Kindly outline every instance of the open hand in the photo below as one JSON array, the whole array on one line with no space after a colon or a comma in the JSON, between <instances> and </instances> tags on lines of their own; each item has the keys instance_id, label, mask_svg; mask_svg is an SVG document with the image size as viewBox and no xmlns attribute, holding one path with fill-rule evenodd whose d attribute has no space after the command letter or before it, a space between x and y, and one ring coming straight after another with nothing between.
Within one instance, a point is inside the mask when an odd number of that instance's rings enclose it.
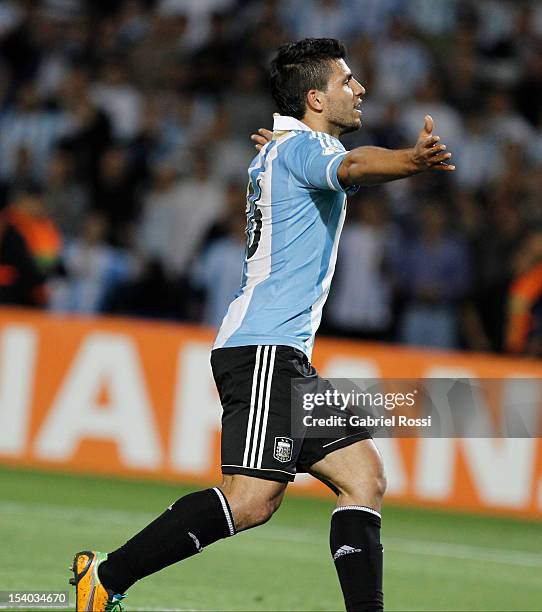
<instances>
[{"instance_id":1,"label":"open hand","mask_svg":"<svg viewBox=\"0 0 542 612\"><path fill-rule=\"evenodd\" d=\"M448 163L453 154L446 151L446 144L439 144L440 137L433 134L433 129L434 125L432 117L426 114L425 119L424 126L420 132L418 139L415 146L412 150L412 161L418 171L431 170L453 171L456 169L455 165Z\"/></svg>"}]
</instances>

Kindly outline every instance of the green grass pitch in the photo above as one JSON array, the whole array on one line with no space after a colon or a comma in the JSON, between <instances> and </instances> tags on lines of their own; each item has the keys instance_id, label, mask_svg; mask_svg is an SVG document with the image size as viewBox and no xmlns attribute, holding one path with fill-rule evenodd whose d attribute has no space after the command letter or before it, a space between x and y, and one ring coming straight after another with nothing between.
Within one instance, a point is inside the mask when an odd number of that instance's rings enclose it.
<instances>
[{"instance_id":1,"label":"green grass pitch","mask_svg":"<svg viewBox=\"0 0 542 612\"><path fill-rule=\"evenodd\" d=\"M542 523L480 517L392 507L384 508L383 537L385 552L385 610L530 610L542 610ZM334 500L309 500L289 495L269 524L218 543L192 558L146 579L132 588L126 601L127 610L342 610L342 601L327 544L329 519ZM0 468L0 590L67 590L68 568L75 551L90 548L107 551L118 546L186 491L188 487L161 483L120 480Z\"/></svg>"}]
</instances>

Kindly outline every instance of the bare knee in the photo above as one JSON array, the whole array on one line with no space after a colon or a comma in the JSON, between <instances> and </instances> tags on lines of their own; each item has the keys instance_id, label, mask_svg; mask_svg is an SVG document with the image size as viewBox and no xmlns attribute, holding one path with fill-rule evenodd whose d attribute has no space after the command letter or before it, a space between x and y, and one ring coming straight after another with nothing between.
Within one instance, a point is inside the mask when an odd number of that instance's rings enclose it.
<instances>
[{"instance_id":1,"label":"bare knee","mask_svg":"<svg viewBox=\"0 0 542 612\"><path fill-rule=\"evenodd\" d=\"M372 459L366 467L366 471L363 475L360 470L358 471L359 479L354 480L356 488L367 486L372 490L373 494L381 500L385 493L387 486L387 479L383 462L379 453L378 452L373 455Z\"/></svg>"},{"instance_id":2,"label":"bare knee","mask_svg":"<svg viewBox=\"0 0 542 612\"><path fill-rule=\"evenodd\" d=\"M311 473L331 485L338 495L338 505L364 505L379 511L386 488L387 481L381 456L372 440L366 440L333 452L311 468Z\"/></svg>"},{"instance_id":3,"label":"bare knee","mask_svg":"<svg viewBox=\"0 0 542 612\"><path fill-rule=\"evenodd\" d=\"M387 480L382 462L371 467L369 470L360 470L356 472L350 472L348 479L339 479L337 488L342 499L340 503L367 505L371 507L377 506L380 507L387 487Z\"/></svg>"},{"instance_id":4,"label":"bare knee","mask_svg":"<svg viewBox=\"0 0 542 612\"><path fill-rule=\"evenodd\" d=\"M246 516L246 524L247 528L257 526L265 523L270 520L270 519L280 505L280 501L276 499L254 499L256 500L251 500L247 503L245 512Z\"/></svg>"},{"instance_id":5,"label":"bare knee","mask_svg":"<svg viewBox=\"0 0 542 612\"><path fill-rule=\"evenodd\" d=\"M269 520L280 505L281 499L274 497L271 498L262 496L256 493L248 492L241 493L235 492L230 503L236 509L232 509L238 531L257 526L265 523Z\"/></svg>"},{"instance_id":6,"label":"bare knee","mask_svg":"<svg viewBox=\"0 0 542 612\"><path fill-rule=\"evenodd\" d=\"M263 524L268 521L281 504L286 487L285 484L238 475L224 477L220 487L228 500L235 522L236 530L240 531Z\"/></svg>"},{"instance_id":7,"label":"bare knee","mask_svg":"<svg viewBox=\"0 0 542 612\"><path fill-rule=\"evenodd\" d=\"M385 472L384 467L380 461L380 465L376 467L374 472L371 477L371 485L375 496L382 500L387 488L387 478Z\"/></svg>"}]
</instances>

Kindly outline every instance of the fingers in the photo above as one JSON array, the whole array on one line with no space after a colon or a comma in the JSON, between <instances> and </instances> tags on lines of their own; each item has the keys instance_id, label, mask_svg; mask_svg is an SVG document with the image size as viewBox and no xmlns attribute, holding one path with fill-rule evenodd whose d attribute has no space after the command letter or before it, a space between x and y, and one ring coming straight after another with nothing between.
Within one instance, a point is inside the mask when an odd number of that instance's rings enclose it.
<instances>
[{"instance_id":1,"label":"fingers","mask_svg":"<svg viewBox=\"0 0 542 612\"><path fill-rule=\"evenodd\" d=\"M258 134L252 134L250 137L253 142L263 145L267 143L268 142L267 138Z\"/></svg>"},{"instance_id":2,"label":"fingers","mask_svg":"<svg viewBox=\"0 0 542 612\"><path fill-rule=\"evenodd\" d=\"M445 144L438 144L441 139L437 136L429 136L423 141L422 146L424 150L423 156L425 157L426 162L431 169L434 169L447 171L451 171L455 170L455 165L448 163L453 155L449 152L448 152Z\"/></svg>"},{"instance_id":3,"label":"fingers","mask_svg":"<svg viewBox=\"0 0 542 612\"><path fill-rule=\"evenodd\" d=\"M449 163L452 156L451 153L446 151L446 145L438 145L426 152L426 160L430 168L436 170L451 171L455 170L455 165Z\"/></svg>"},{"instance_id":4,"label":"fingers","mask_svg":"<svg viewBox=\"0 0 542 612\"><path fill-rule=\"evenodd\" d=\"M448 152L445 144L440 144L440 137L433 133L434 125L433 118L429 115L425 115L424 120L424 126L420 133L418 140L415 147L415 154L417 158L420 170L429 169L443 171L454 171L456 168L454 164L449 164L452 154Z\"/></svg>"},{"instance_id":5,"label":"fingers","mask_svg":"<svg viewBox=\"0 0 542 612\"><path fill-rule=\"evenodd\" d=\"M443 153L446 149L446 145L442 144L443 145L437 145L429 147L426 153L426 155L430 157Z\"/></svg>"},{"instance_id":6,"label":"fingers","mask_svg":"<svg viewBox=\"0 0 542 612\"><path fill-rule=\"evenodd\" d=\"M443 162L440 163L435 165L431 167L431 170L446 171L448 172L456 170L456 166L452 164L448 164Z\"/></svg>"},{"instance_id":7,"label":"fingers","mask_svg":"<svg viewBox=\"0 0 542 612\"><path fill-rule=\"evenodd\" d=\"M455 165L449 163L452 157L452 153L446 151L446 145L439 145L425 151L424 155L426 167L429 169L444 170L448 171L455 170Z\"/></svg>"},{"instance_id":8,"label":"fingers","mask_svg":"<svg viewBox=\"0 0 542 612\"><path fill-rule=\"evenodd\" d=\"M261 136L254 134L250 137L253 142L255 147L259 152L263 146L267 143L267 140Z\"/></svg>"},{"instance_id":9,"label":"fingers","mask_svg":"<svg viewBox=\"0 0 542 612\"><path fill-rule=\"evenodd\" d=\"M452 156L451 153L441 153L443 154L438 154L430 156L428 159L428 163L432 165L434 165L443 162L448 162Z\"/></svg>"},{"instance_id":10,"label":"fingers","mask_svg":"<svg viewBox=\"0 0 542 612\"><path fill-rule=\"evenodd\" d=\"M419 139L421 140L428 136L431 136L433 131L434 123L432 118L430 115L426 115L424 119L424 126L420 132Z\"/></svg>"},{"instance_id":11,"label":"fingers","mask_svg":"<svg viewBox=\"0 0 542 612\"><path fill-rule=\"evenodd\" d=\"M262 142L262 144L264 144L272 139L273 134L272 131L268 130L264 128L260 128L256 134L252 134L250 137L253 141Z\"/></svg>"},{"instance_id":12,"label":"fingers","mask_svg":"<svg viewBox=\"0 0 542 612\"><path fill-rule=\"evenodd\" d=\"M255 143L255 148L259 151L265 144L271 140L273 135L272 131L268 130L264 128L260 128L257 133L250 136L251 140Z\"/></svg>"},{"instance_id":13,"label":"fingers","mask_svg":"<svg viewBox=\"0 0 542 612\"><path fill-rule=\"evenodd\" d=\"M449 164L451 157L451 153L446 153L448 154L436 155L426 159L426 166L428 169L432 169L442 164Z\"/></svg>"},{"instance_id":14,"label":"fingers","mask_svg":"<svg viewBox=\"0 0 542 612\"><path fill-rule=\"evenodd\" d=\"M430 148L440 141L440 137L438 136L430 136L425 138L422 142L422 146L425 148Z\"/></svg>"},{"instance_id":15,"label":"fingers","mask_svg":"<svg viewBox=\"0 0 542 612\"><path fill-rule=\"evenodd\" d=\"M433 130L434 124L433 119L430 115L426 115L425 117L424 130L427 134L431 134Z\"/></svg>"}]
</instances>

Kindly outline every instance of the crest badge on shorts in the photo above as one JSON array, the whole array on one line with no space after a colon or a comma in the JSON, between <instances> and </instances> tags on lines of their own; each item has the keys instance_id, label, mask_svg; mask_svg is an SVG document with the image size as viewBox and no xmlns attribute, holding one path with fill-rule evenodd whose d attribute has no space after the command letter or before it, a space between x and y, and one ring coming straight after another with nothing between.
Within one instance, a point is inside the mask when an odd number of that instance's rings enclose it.
<instances>
[{"instance_id":1,"label":"crest badge on shorts","mask_svg":"<svg viewBox=\"0 0 542 612\"><path fill-rule=\"evenodd\" d=\"M285 463L291 460L292 456L293 445L293 441L291 438L283 437L275 437L274 450L273 455L275 459L282 463Z\"/></svg>"}]
</instances>

